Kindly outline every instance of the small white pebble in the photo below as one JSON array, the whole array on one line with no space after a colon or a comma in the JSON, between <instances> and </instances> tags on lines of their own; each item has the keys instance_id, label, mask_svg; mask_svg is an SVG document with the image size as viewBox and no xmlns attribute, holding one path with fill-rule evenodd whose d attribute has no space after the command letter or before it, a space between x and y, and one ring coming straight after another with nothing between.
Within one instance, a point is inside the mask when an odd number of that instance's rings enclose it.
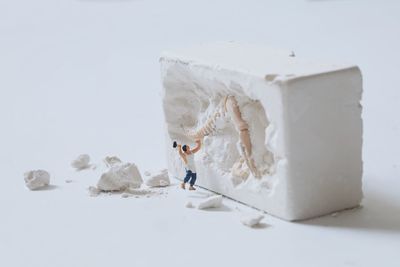
<instances>
[{"instance_id":1,"label":"small white pebble","mask_svg":"<svg viewBox=\"0 0 400 267\"><path fill-rule=\"evenodd\" d=\"M335 212L330 215L333 217L337 217L339 214L339 212Z\"/></svg>"},{"instance_id":2,"label":"small white pebble","mask_svg":"<svg viewBox=\"0 0 400 267\"><path fill-rule=\"evenodd\" d=\"M73 181L69 179L65 180L65 183L72 183Z\"/></svg>"},{"instance_id":3,"label":"small white pebble","mask_svg":"<svg viewBox=\"0 0 400 267\"><path fill-rule=\"evenodd\" d=\"M249 227L253 227L259 224L260 222L264 217L264 215L260 214L245 214L244 216L243 214L240 220L242 224Z\"/></svg>"},{"instance_id":4,"label":"small white pebble","mask_svg":"<svg viewBox=\"0 0 400 267\"><path fill-rule=\"evenodd\" d=\"M30 190L36 190L48 186L50 182L50 175L47 171L43 170L34 170L27 172L24 174L24 178L25 184Z\"/></svg>"},{"instance_id":5,"label":"small white pebble","mask_svg":"<svg viewBox=\"0 0 400 267\"><path fill-rule=\"evenodd\" d=\"M220 208L222 206L222 202L223 198L221 195L214 195L200 202L197 207L199 209Z\"/></svg>"},{"instance_id":6,"label":"small white pebble","mask_svg":"<svg viewBox=\"0 0 400 267\"><path fill-rule=\"evenodd\" d=\"M121 197L124 198L128 198L134 196L132 194L128 193L125 193L121 194Z\"/></svg>"},{"instance_id":7,"label":"small white pebble","mask_svg":"<svg viewBox=\"0 0 400 267\"><path fill-rule=\"evenodd\" d=\"M89 164L90 160L90 156L87 154L80 154L76 159L71 162L71 166L77 170L78 171L90 168L92 166Z\"/></svg>"}]
</instances>

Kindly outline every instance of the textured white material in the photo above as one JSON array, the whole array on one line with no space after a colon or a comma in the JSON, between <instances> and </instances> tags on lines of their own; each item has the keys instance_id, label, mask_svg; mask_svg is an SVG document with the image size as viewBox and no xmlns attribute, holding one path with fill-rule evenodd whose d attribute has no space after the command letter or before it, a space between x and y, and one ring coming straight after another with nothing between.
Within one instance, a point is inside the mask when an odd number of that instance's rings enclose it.
<instances>
[{"instance_id":1,"label":"textured white material","mask_svg":"<svg viewBox=\"0 0 400 267\"><path fill-rule=\"evenodd\" d=\"M106 157L105 157L103 161L104 161L105 165L108 167L112 167L116 165L120 164L123 162L116 156L108 156Z\"/></svg>"},{"instance_id":2,"label":"textured white material","mask_svg":"<svg viewBox=\"0 0 400 267\"><path fill-rule=\"evenodd\" d=\"M33 171L29 171L24 174L24 180L26 185L30 190L34 190L42 188L48 186L50 182L50 175L47 171L43 170L31 170Z\"/></svg>"},{"instance_id":3,"label":"textured white material","mask_svg":"<svg viewBox=\"0 0 400 267\"><path fill-rule=\"evenodd\" d=\"M242 215L240 220L242 224L246 226L253 227L259 224L264 217L264 215L260 214L246 214Z\"/></svg>"},{"instance_id":4,"label":"textured white material","mask_svg":"<svg viewBox=\"0 0 400 267\"><path fill-rule=\"evenodd\" d=\"M164 187L170 185L170 182L167 169L166 169L161 170L161 171L153 173L149 173L149 177L145 180L145 184L150 187Z\"/></svg>"},{"instance_id":5,"label":"textured white material","mask_svg":"<svg viewBox=\"0 0 400 267\"><path fill-rule=\"evenodd\" d=\"M136 165L132 163L126 163L122 165L117 165L110 168L107 172L103 173L97 185L97 189L104 191L120 191L129 188L139 188L143 181L139 171Z\"/></svg>"},{"instance_id":6,"label":"textured white material","mask_svg":"<svg viewBox=\"0 0 400 267\"><path fill-rule=\"evenodd\" d=\"M88 164L90 163L90 156L86 154L80 154L76 159L71 162L71 166L77 170L78 171L86 169L90 167L92 165Z\"/></svg>"},{"instance_id":7,"label":"textured white material","mask_svg":"<svg viewBox=\"0 0 400 267\"><path fill-rule=\"evenodd\" d=\"M173 140L193 145L194 141L187 138L182 128L200 128L213 113L224 96L231 95L237 99L242 118L248 123L252 147L252 154L256 167L262 174L261 178L255 178L240 159L241 154L237 129L233 128L230 118L221 118L214 133L204 138L202 150L195 155L197 174L197 184L287 220L300 220L322 215L359 205L362 195L361 185L362 169L361 151L362 147L362 134L361 105L362 83L360 70L356 66L315 63L292 55L291 51L282 51L258 46L229 43L216 43L163 54L161 58L163 93L163 105L166 123L167 154L170 174L181 179L184 177L184 167L172 145Z\"/></svg>"},{"instance_id":8,"label":"textured white material","mask_svg":"<svg viewBox=\"0 0 400 267\"><path fill-rule=\"evenodd\" d=\"M214 196L213 196L201 201L197 206L198 209L205 209L214 208L218 208L222 206L223 197L220 195L216 195Z\"/></svg>"}]
</instances>

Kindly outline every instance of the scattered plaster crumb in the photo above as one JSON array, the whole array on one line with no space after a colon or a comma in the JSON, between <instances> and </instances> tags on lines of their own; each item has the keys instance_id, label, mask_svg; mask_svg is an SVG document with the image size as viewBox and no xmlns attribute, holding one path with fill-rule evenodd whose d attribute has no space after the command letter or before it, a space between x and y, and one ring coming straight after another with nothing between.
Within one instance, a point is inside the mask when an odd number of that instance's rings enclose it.
<instances>
[{"instance_id":1,"label":"scattered plaster crumb","mask_svg":"<svg viewBox=\"0 0 400 267\"><path fill-rule=\"evenodd\" d=\"M116 165L110 168L107 172L103 173L100 179L97 184L97 188L103 191L121 191L131 187L132 188L140 188L143 181L139 171L136 165L132 163L126 163L122 165Z\"/></svg>"},{"instance_id":2,"label":"scattered plaster crumb","mask_svg":"<svg viewBox=\"0 0 400 267\"><path fill-rule=\"evenodd\" d=\"M72 183L74 181L72 180L69 179L65 180L65 183Z\"/></svg>"},{"instance_id":3,"label":"scattered plaster crumb","mask_svg":"<svg viewBox=\"0 0 400 267\"><path fill-rule=\"evenodd\" d=\"M186 208L194 208L195 207L191 201L187 201L185 205Z\"/></svg>"},{"instance_id":4,"label":"scattered plaster crumb","mask_svg":"<svg viewBox=\"0 0 400 267\"><path fill-rule=\"evenodd\" d=\"M128 194L140 196L141 195L148 195L153 193L153 191L145 189L131 188L127 188L125 191L125 193L129 193Z\"/></svg>"},{"instance_id":5,"label":"scattered plaster crumb","mask_svg":"<svg viewBox=\"0 0 400 267\"><path fill-rule=\"evenodd\" d=\"M98 167L94 164L93 163L91 169L94 170L98 169L96 168Z\"/></svg>"},{"instance_id":6,"label":"scattered plaster crumb","mask_svg":"<svg viewBox=\"0 0 400 267\"><path fill-rule=\"evenodd\" d=\"M333 217L337 217L339 214L339 212L335 212L330 215Z\"/></svg>"},{"instance_id":7,"label":"scattered plaster crumb","mask_svg":"<svg viewBox=\"0 0 400 267\"><path fill-rule=\"evenodd\" d=\"M150 176L151 174L149 171L145 171L144 174L146 176Z\"/></svg>"},{"instance_id":8,"label":"scattered plaster crumb","mask_svg":"<svg viewBox=\"0 0 400 267\"><path fill-rule=\"evenodd\" d=\"M101 191L101 189L100 191L97 187L91 186L88 188L89 194L91 197L95 197L99 195Z\"/></svg>"},{"instance_id":9,"label":"scattered plaster crumb","mask_svg":"<svg viewBox=\"0 0 400 267\"><path fill-rule=\"evenodd\" d=\"M200 202L197 207L199 209L217 208L221 207L222 205L222 201L223 197L220 195L214 195L216 196L212 196Z\"/></svg>"},{"instance_id":10,"label":"scattered plaster crumb","mask_svg":"<svg viewBox=\"0 0 400 267\"><path fill-rule=\"evenodd\" d=\"M128 193L124 193L120 196L123 198L128 198L133 196L133 194Z\"/></svg>"},{"instance_id":11,"label":"scattered plaster crumb","mask_svg":"<svg viewBox=\"0 0 400 267\"><path fill-rule=\"evenodd\" d=\"M86 154L80 154L76 159L71 162L71 166L77 170L78 171L79 171L90 168L92 166L89 164L90 160L90 156Z\"/></svg>"},{"instance_id":12,"label":"scattered plaster crumb","mask_svg":"<svg viewBox=\"0 0 400 267\"><path fill-rule=\"evenodd\" d=\"M48 186L50 182L50 175L47 171L43 170L32 170L30 171L29 171L24 174L24 178L26 186L31 190L34 190L42 188Z\"/></svg>"},{"instance_id":13,"label":"scattered plaster crumb","mask_svg":"<svg viewBox=\"0 0 400 267\"><path fill-rule=\"evenodd\" d=\"M121 164L123 162L116 156L109 156L105 157L103 161L104 161L105 165L110 168L110 167L114 167L113 166Z\"/></svg>"},{"instance_id":14,"label":"scattered plaster crumb","mask_svg":"<svg viewBox=\"0 0 400 267\"><path fill-rule=\"evenodd\" d=\"M170 185L170 181L168 175L168 170L166 169L164 169L154 174L150 175L150 177L146 179L145 184L150 187L163 187L168 186Z\"/></svg>"},{"instance_id":15,"label":"scattered plaster crumb","mask_svg":"<svg viewBox=\"0 0 400 267\"><path fill-rule=\"evenodd\" d=\"M259 224L260 222L264 217L264 215L260 214L243 214L240 220L242 224L249 227L253 227Z\"/></svg>"}]
</instances>

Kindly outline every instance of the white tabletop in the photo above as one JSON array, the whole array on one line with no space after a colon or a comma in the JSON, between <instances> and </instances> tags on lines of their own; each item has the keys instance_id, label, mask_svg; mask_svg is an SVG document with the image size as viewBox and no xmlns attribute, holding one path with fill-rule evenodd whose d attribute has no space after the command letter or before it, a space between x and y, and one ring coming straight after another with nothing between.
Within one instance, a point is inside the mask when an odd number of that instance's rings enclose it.
<instances>
[{"instance_id":1,"label":"white tabletop","mask_svg":"<svg viewBox=\"0 0 400 267\"><path fill-rule=\"evenodd\" d=\"M0 266L14 267L167 266L400 266L400 89L400 27L399 4L394 1L251 1L235 1L75 0L0 1L0 160L1 164L0 223ZM160 98L159 57L161 51L205 42L232 41L262 44L294 51L298 56L329 62L344 60L358 65L363 72L364 166L363 188L365 196L361 209L299 223L289 223L267 215L260 229L250 229L240 224L239 216L247 207L225 199L223 208L215 211L202 211L183 207L188 199L195 201L207 192L188 193L177 188L177 181L169 188L150 198L122 198L118 195L89 197L86 188L96 183L102 171L101 159L108 155L118 155L122 160L135 162L143 173L146 169L160 169L166 167L163 117ZM52 186L46 190L33 192L24 187L23 173L29 169L47 169L52 175ZM73 171L69 164L80 153L88 153L99 167L95 170Z\"/></svg>"}]
</instances>

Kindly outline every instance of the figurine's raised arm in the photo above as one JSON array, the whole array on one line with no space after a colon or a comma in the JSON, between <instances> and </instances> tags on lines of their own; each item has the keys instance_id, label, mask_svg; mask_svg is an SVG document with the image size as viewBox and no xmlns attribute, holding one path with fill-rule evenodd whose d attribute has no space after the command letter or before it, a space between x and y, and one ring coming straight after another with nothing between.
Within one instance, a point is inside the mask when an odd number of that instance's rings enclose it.
<instances>
[{"instance_id":1,"label":"figurine's raised arm","mask_svg":"<svg viewBox=\"0 0 400 267\"><path fill-rule=\"evenodd\" d=\"M196 141L196 147L190 151L192 152L190 153L195 153L199 151L201 148L201 141L202 140L198 139Z\"/></svg>"}]
</instances>

